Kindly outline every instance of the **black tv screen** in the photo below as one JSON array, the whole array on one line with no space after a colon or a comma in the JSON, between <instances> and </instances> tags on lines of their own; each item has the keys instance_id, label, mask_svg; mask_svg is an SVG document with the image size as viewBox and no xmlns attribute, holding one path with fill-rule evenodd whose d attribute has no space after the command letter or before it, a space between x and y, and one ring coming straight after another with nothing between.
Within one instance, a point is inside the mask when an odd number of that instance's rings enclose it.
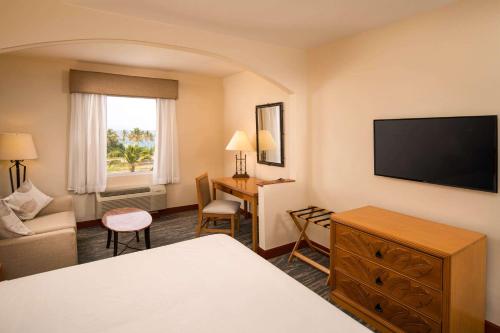
<instances>
[{"instance_id":1,"label":"black tv screen","mask_svg":"<svg viewBox=\"0 0 500 333\"><path fill-rule=\"evenodd\" d=\"M375 175L384 176L491 192L497 192L497 116L472 116L470 117L452 117L374 120L374 169Z\"/></svg>"}]
</instances>

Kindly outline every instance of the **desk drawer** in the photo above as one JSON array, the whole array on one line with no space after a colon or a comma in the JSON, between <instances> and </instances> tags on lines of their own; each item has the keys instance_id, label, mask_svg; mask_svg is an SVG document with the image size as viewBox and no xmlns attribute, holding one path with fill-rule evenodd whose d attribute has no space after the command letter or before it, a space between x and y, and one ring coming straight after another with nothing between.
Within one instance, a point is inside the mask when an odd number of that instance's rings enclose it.
<instances>
[{"instance_id":1,"label":"desk drawer","mask_svg":"<svg viewBox=\"0 0 500 333\"><path fill-rule=\"evenodd\" d=\"M442 288L442 260L437 258L415 250L351 228L338 223L335 223L335 229L336 245L340 248L363 256L377 263L392 269L404 275L411 277L428 286L441 290Z\"/></svg>"},{"instance_id":2,"label":"desk drawer","mask_svg":"<svg viewBox=\"0 0 500 333\"><path fill-rule=\"evenodd\" d=\"M412 333L437 333L441 332L441 325L426 317L388 298L383 295L335 270L335 283L336 287L334 293L345 297L356 303L370 312L374 316L382 318L387 321L400 328L405 332Z\"/></svg>"},{"instance_id":3,"label":"desk drawer","mask_svg":"<svg viewBox=\"0 0 500 333\"><path fill-rule=\"evenodd\" d=\"M249 201L253 200L257 201L257 197L253 197L240 191L231 188L218 183L214 183L214 185L215 189L216 189L234 196L239 198L243 200Z\"/></svg>"},{"instance_id":4,"label":"desk drawer","mask_svg":"<svg viewBox=\"0 0 500 333\"><path fill-rule=\"evenodd\" d=\"M229 194L233 194L233 190L228 187L218 184L215 185L216 189L217 189L221 191Z\"/></svg>"},{"instance_id":5,"label":"desk drawer","mask_svg":"<svg viewBox=\"0 0 500 333\"><path fill-rule=\"evenodd\" d=\"M441 322L442 310L442 293L417 283L406 277L356 255L336 247L334 260L336 269L346 273L354 278L364 282L372 288L381 292L416 310L421 313L429 316L438 322Z\"/></svg>"}]
</instances>

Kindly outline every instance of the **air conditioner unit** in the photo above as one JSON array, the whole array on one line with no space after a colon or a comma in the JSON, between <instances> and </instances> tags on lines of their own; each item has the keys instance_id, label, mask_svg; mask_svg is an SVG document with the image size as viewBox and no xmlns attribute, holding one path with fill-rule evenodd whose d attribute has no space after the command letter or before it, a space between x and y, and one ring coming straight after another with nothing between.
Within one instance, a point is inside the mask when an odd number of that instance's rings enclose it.
<instances>
[{"instance_id":1,"label":"air conditioner unit","mask_svg":"<svg viewBox=\"0 0 500 333\"><path fill-rule=\"evenodd\" d=\"M96 218L101 218L108 211L112 209L119 208L132 207L142 209L149 212L162 210L166 208L166 189L164 185L151 185L151 186L120 188L110 188L103 192L96 193Z\"/></svg>"}]
</instances>

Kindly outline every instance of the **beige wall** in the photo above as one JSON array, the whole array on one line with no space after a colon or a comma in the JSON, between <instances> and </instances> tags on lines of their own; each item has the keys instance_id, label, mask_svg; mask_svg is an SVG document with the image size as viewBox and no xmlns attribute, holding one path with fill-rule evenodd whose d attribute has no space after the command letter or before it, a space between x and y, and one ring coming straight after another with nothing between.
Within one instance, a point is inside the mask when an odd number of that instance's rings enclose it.
<instances>
[{"instance_id":1,"label":"beige wall","mask_svg":"<svg viewBox=\"0 0 500 333\"><path fill-rule=\"evenodd\" d=\"M287 109L289 105L289 94L281 88L257 75L250 72L242 72L224 78L223 82L224 90L224 143L223 150L236 130L244 130L247 134L255 150L256 147L256 136L255 107L258 105L280 102L284 103L285 157L285 167L270 166L256 163L256 151L247 153L247 172L252 176L256 176L263 179L289 178L289 171L290 137L287 135L290 128L290 111ZM235 152L224 151L224 175L232 175L235 171L235 160L234 156Z\"/></svg>"},{"instance_id":2,"label":"beige wall","mask_svg":"<svg viewBox=\"0 0 500 333\"><path fill-rule=\"evenodd\" d=\"M300 149L294 149L293 135L301 140L301 144L305 144L305 136L299 136L300 130L306 130L307 126L293 118L293 111L289 110L291 95L274 84L251 72L242 72L224 78L224 145L222 150L229 141L236 130L243 130L247 133L254 148L256 148L255 106L269 103L284 102L284 117L285 167L270 166L256 163L256 152L247 153L247 170L250 175L263 179L291 178L296 179L296 174L292 169L290 161L294 159L304 165L300 157ZM307 203L307 194L305 182L303 178L297 182L285 184L265 186L259 189L259 245L262 249L267 250L296 241L297 237L296 229L285 210L303 208ZM235 165L234 152L224 151L224 175L232 175L235 171ZM324 237L318 236L311 227L313 240L324 242ZM229 199L236 200L234 196L224 195Z\"/></svg>"},{"instance_id":3,"label":"beige wall","mask_svg":"<svg viewBox=\"0 0 500 333\"><path fill-rule=\"evenodd\" d=\"M500 325L500 195L373 176L373 119L390 118L477 115L495 115L500 113L500 26L500 1L467 1L376 30L368 32L313 50L310 55L311 73L311 137L312 141L311 194L312 202L340 211L371 204L485 233L488 237L487 319Z\"/></svg>"},{"instance_id":4,"label":"beige wall","mask_svg":"<svg viewBox=\"0 0 500 333\"><path fill-rule=\"evenodd\" d=\"M73 62L66 60L53 60L2 55L0 61L0 132L32 132L40 159L26 162L29 168L29 177L44 191L51 195L66 194L67 168L67 150L69 114L68 74L70 68L123 74L175 79L179 80L179 98L177 102L177 114L181 177L181 183L167 186L167 203L169 207L193 204L196 202L194 182L195 176L206 170L213 174L222 174L223 166L223 128L221 120L223 115L223 94L222 79L198 75L105 65ZM148 177L132 177L110 177L110 185L123 185L148 182ZM7 172L8 162L0 162L0 196L9 193ZM87 211L80 210L80 216L87 219L93 216L89 205L83 205ZM93 202L91 197L87 203Z\"/></svg>"},{"instance_id":5,"label":"beige wall","mask_svg":"<svg viewBox=\"0 0 500 333\"><path fill-rule=\"evenodd\" d=\"M50 62L6 56L0 56L0 125L0 132L26 132L32 134L39 156L38 160L26 161L28 175L41 190L52 196L66 194L67 156L67 141L69 117L69 95L66 88L68 79L66 63ZM9 161L0 161L0 197L10 193L10 186L8 175Z\"/></svg>"},{"instance_id":6,"label":"beige wall","mask_svg":"<svg viewBox=\"0 0 500 333\"><path fill-rule=\"evenodd\" d=\"M97 39L118 42L131 42L170 48L177 48L215 56L236 63L277 83L291 92L288 109L291 129L289 133L293 148L297 154L289 155L289 164L291 176L306 184L307 170L301 159L307 149L306 135L307 107L307 71L306 52L300 49L287 47L235 37L225 34L215 33L121 15L70 5L58 0L26 0L24 1L11 1L4 4L0 22L0 31L6 31L10 33L0 34L0 53L43 43L77 41Z\"/></svg>"}]
</instances>

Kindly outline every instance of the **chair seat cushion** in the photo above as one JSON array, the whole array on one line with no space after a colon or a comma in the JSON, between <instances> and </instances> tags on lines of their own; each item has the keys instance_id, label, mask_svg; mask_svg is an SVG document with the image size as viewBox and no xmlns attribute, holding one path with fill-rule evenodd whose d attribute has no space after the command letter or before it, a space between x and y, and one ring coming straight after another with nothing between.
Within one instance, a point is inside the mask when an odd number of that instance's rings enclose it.
<instances>
[{"instance_id":1,"label":"chair seat cushion","mask_svg":"<svg viewBox=\"0 0 500 333\"><path fill-rule=\"evenodd\" d=\"M239 211L240 207L240 203L236 201L228 200L213 200L206 206L204 208L202 212L204 213L217 214L235 214Z\"/></svg>"},{"instance_id":2,"label":"chair seat cushion","mask_svg":"<svg viewBox=\"0 0 500 333\"><path fill-rule=\"evenodd\" d=\"M43 216L24 222L25 225L36 234L46 233L47 232L69 228L76 228L76 222L74 213L71 211L67 211Z\"/></svg>"}]
</instances>

